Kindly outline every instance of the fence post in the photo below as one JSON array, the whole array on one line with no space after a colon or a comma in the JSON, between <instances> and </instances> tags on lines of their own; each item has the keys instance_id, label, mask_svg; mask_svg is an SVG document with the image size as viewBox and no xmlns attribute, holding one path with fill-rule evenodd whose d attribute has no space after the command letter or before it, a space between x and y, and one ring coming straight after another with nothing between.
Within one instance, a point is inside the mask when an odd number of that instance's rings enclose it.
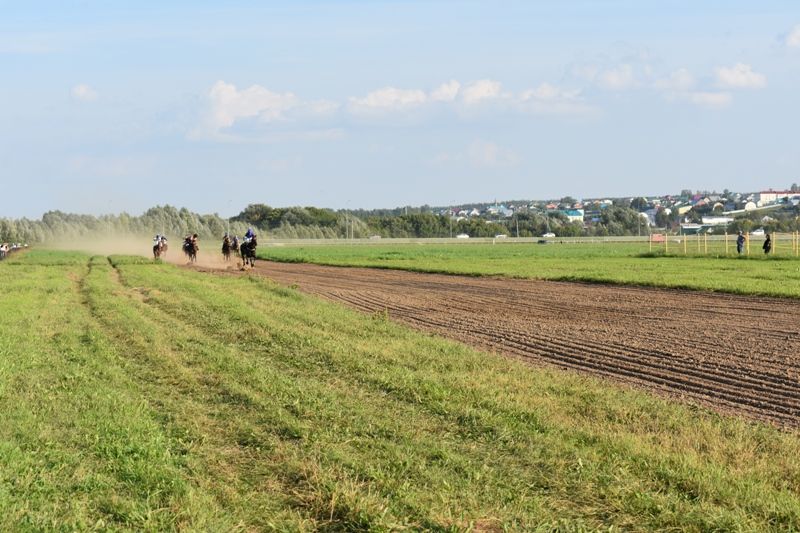
<instances>
[{"instance_id":1,"label":"fence post","mask_svg":"<svg viewBox=\"0 0 800 533\"><path fill-rule=\"evenodd\" d=\"M746 235L746 244L747 256L751 255L750 254L750 236L748 232Z\"/></svg>"},{"instance_id":2,"label":"fence post","mask_svg":"<svg viewBox=\"0 0 800 533\"><path fill-rule=\"evenodd\" d=\"M687 254L687 247L688 235L684 235L683 243L684 253L685 257Z\"/></svg>"},{"instance_id":3,"label":"fence post","mask_svg":"<svg viewBox=\"0 0 800 533\"><path fill-rule=\"evenodd\" d=\"M668 235L665 231L664 235L665 249L665 256L668 252Z\"/></svg>"},{"instance_id":4,"label":"fence post","mask_svg":"<svg viewBox=\"0 0 800 533\"><path fill-rule=\"evenodd\" d=\"M703 236L704 250L704 255L707 255L708 253L707 238L707 234L706 232Z\"/></svg>"},{"instance_id":5,"label":"fence post","mask_svg":"<svg viewBox=\"0 0 800 533\"><path fill-rule=\"evenodd\" d=\"M726 258L728 255L728 234L726 230L725 235L725 252Z\"/></svg>"},{"instance_id":6,"label":"fence post","mask_svg":"<svg viewBox=\"0 0 800 533\"><path fill-rule=\"evenodd\" d=\"M653 253L652 252L652 233L649 237L649 252Z\"/></svg>"},{"instance_id":7,"label":"fence post","mask_svg":"<svg viewBox=\"0 0 800 533\"><path fill-rule=\"evenodd\" d=\"M701 250L701 237L699 232L695 235L697 235L697 253L700 254Z\"/></svg>"}]
</instances>

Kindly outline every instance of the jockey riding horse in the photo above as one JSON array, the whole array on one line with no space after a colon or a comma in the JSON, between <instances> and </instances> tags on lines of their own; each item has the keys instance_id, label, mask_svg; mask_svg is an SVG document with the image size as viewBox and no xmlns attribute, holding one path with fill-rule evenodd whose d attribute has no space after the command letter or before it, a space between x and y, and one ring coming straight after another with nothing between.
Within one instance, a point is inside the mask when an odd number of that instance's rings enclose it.
<instances>
[{"instance_id":1,"label":"jockey riding horse","mask_svg":"<svg viewBox=\"0 0 800 533\"><path fill-rule=\"evenodd\" d=\"M240 254L242 258L242 268L244 268L248 265L254 267L256 258L257 238L255 233L249 228L244 240L240 246Z\"/></svg>"},{"instance_id":2,"label":"jockey riding horse","mask_svg":"<svg viewBox=\"0 0 800 533\"><path fill-rule=\"evenodd\" d=\"M185 238L182 247L184 252L188 257L190 262L193 263L197 261L197 253L199 249L197 242L198 235L196 233L192 235Z\"/></svg>"},{"instance_id":3,"label":"jockey riding horse","mask_svg":"<svg viewBox=\"0 0 800 533\"><path fill-rule=\"evenodd\" d=\"M153 251L154 259L158 259L161 257L166 255L168 248L167 240L165 236L161 235L157 235L154 239Z\"/></svg>"},{"instance_id":4,"label":"jockey riding horse","mask_svg":"<svg viewBox=\"0 0 800 533\"><path fill-rule=\"evenodd\" d=\"M224 234L222 245L222 252L225 262L230 261L232 249L232 244L230 239L227 233Z\"/></svg>"}]
</instances>

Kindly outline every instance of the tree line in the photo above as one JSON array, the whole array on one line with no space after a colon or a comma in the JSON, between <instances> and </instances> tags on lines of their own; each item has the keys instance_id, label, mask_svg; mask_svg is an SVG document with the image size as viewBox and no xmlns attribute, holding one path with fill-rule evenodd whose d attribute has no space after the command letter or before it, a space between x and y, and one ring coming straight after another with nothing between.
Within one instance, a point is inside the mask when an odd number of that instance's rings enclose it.
<instances>
[{"instance_id":1,"label":"tree line","mask_svg":"<svg viewBox=\"0 0 800 533\"><path fill-rule=\"evenodd\" d=\"M274 238L324 239L381 237L388 238L445 238L463 234L473 237L493 237L499 234L534 238L550 231L560 237L637 235L648 233L647 222L635 208L615 205L601 210L593 219L586 222L571 222L560 212L517 212L512 217L491 219L480 217L457 218L418 208L407 213L405 208L390 212L333 210L313 207L274 208L264 204L251 204L234 217L224 218L216 214L201 215L184 208L169 206L156 206L137 216L126 214L94 216L51 211L44 214L40 220L0 218L0 242L38 243L79 239L101 236L125 236L142 237L162 233L174 239L194 232L204 239L219 239L225 232L242 236L248 227L254 227L263 237ZM736 220L728 231L745 230L763 226L769 231L795 231L799 229L797 212L782 212L769 215L775 219L764 224L755 214ZM665 226L677 224L677 216L661 220L657 214L656 223L663 222Z\"/></svg>"}]
</instances>

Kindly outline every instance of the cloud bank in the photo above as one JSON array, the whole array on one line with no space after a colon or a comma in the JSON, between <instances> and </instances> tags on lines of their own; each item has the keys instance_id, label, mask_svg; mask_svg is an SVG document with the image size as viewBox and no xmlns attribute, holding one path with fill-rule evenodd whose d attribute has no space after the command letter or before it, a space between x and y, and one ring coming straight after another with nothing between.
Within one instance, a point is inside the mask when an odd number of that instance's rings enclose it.
<instances>
[{"instance_id":1,"label":"cloud bank","mask_svg":"<svg viewBox=\"0 0 800 533\"><path fill-rule=\"evenodd\" d=\"M461 121L496 115L538 115L585 116L597 113L598 107L587 102L581 89L562 87L545 81L534 87L517 92L507 90L500 81L486 78L465 82L452 79L430 89L387 86L337 102L332 100L305 100L291 92L279 92L257 84L244 89L222 80L216 82L207 93L205 110L199 123L190 133L190 138L232 141L291 138L328 138L341 136L344 124L352 120L379 121L393 117L413 116L415 120L425 120L429 113L450 112ZM634 61L615 64L596 65L584 64L572 68L570 73L596 89L617 92L640 90L656 91L669 101L683 102L712 109L724 109L732 104L735 91L762 89L767 86L767 76L754 70L751 65L739 62L731 66L717 66L710 75L697 77L686 68L679 68L661 77L655 76L653 67L647 63ZM88 100L96 98L96 93L85 84L72 88L75 99Z\"/></svg>"},{"instance_id":2,"label":"cloud bank","mask_svg":"<svg viewBox=\"0 0 800 533\"><path fill-rule=\"evenodd\" d=\"M576 115L588 113L594 110L583 99L580 90L574 89L569 90L547 83L516 93L505 91L501 82L489 78L463 83L453 79L428 90L387 86L360 96L349 97L344 103L327 100L304 100L291 92L278 92L259 85L241 89L230 83L220 80L211 87L205 98L205 108L199 123L189 134L190 138L233 141L252 138L255 131L302 130L301 123L310 124L333 120L357 119L367 117L379 119L391 115L423 111L435 107L458 112L473 109L482 109L496 113L512 113L542 115Z\"/></svg>"}]
</instances>

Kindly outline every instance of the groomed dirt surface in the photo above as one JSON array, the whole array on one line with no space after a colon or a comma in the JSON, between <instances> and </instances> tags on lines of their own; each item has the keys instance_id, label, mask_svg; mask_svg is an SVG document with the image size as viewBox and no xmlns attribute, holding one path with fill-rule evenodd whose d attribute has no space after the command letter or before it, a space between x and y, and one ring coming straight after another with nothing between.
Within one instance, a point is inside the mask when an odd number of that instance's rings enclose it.
<instances>
[{"instance_id":1,"label":"groomed dirt surface","mask_svg":"<svg viewBox=\"0 0 800 533\"><path fill-rule=\"evenodd\" d=\"M439 275L388 270L261 262L254 271L284 285L295 285L304 292L338 302L367 313L387 312L390 318L422 330L538 364L544 364L609 378L674 397L691 400L716 410L794 427L800 426L800 301L676 290L573 283Z\"/></svg>"}]
</instances>

